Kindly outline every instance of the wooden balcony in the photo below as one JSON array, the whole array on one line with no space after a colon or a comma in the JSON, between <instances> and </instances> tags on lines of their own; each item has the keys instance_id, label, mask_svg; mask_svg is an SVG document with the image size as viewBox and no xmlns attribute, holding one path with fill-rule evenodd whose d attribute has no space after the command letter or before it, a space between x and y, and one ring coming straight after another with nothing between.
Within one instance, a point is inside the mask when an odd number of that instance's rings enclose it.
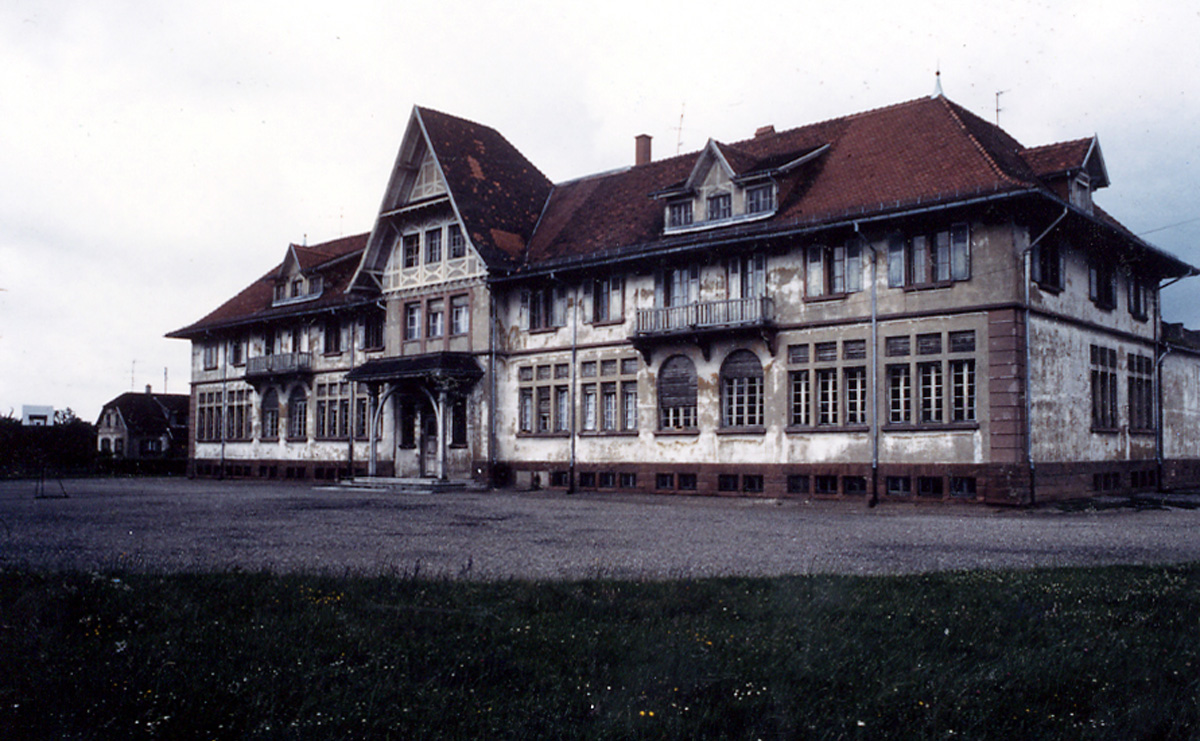
<instances>
[{"instance_id":1,"label":"wooden balcony","mask_svg":"<svg viewBox=\"0 0 1200 741\"><path fill-rule=\"evenodd\" d=\"M294 375L308 374L312 372L312 353L284 353L247 358L245 373L247 380L264 379Z\"/></svg>"},{"instance_id":2,"label":"wooden balcony","mask_svg":"<svg viewBox=\"0 0 1200 741\"><path fill-rule=\"evenodd\" d=\"M773 303L766 297L697 302L684 305L637 310L633 342L649 360L650 350L655 345L677 340L691 341L699 345L708 359L711 340L718 336L747 333L761 336L774 353Z\"/></svg>"}]
</instances>

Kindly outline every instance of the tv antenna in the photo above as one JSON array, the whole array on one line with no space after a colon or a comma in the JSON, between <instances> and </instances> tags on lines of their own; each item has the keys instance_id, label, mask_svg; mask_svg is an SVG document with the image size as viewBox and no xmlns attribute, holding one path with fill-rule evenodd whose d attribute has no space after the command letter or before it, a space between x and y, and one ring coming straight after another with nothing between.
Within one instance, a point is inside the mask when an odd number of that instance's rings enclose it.
<instances>
[{"instance_id":1,"label":"tv antenna","mask_svg":"<svg viewBox=\"0 0 1200 741\"><path fill-rule=\"evenodd\" d=\"M995 106L996 124L998 128L1000 125L1000 112L1003 110L1000 105L1000 96L1010 91L1007 90L1002 90L1000 91L996 91L995 96Z\"/></svg>"},{"instance_id":2,"label":"tv antenna","mask_svg":"<svg viewBox=\"0 0 1200 741\"><path fill-rule=\"evenodd\" d=\"M680 154L682 143L682 136L684 117L685 107L686 103L685 102L681 104L681 114L680 114L678 126L674 127L677 133L677 140L676 155Z\"/></svg>"}]
</instances>

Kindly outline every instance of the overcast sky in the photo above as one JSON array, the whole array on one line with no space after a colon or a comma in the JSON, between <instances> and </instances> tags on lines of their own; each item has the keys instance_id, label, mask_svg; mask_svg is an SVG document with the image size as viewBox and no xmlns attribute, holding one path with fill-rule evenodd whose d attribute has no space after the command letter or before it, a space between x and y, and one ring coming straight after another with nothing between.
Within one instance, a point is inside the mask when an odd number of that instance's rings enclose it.
<instances>
[{"instance_id":1,"label":"overcast sky","mask_svg":"<svg viewBox=\"0 0 1200 741\"><path fill-rule=\"evenodd\" d=\"M950 99L993 122L1000 90L1000 124L1027 147L1099 134L1112 183L1096 202L1153 244L1200 266L1200 8L1177 0L1126 2L749 2L381 2L46 2L4 0L0 19L0 416L30 403L67 407L93 422L106 401L133 387L188 392L189 343L162 335L199 319L280 261L289 242L309 244L369 230L414 103L493 125L555 182L632 163L635 134L652 134L655 158L699 148L710 137L727 142L748 138L760 124L787 128L929 95L940 65L943 90ZM1200 328L1200 277L1165 291L1164 317Z\"/></svg>"}]
</instances>

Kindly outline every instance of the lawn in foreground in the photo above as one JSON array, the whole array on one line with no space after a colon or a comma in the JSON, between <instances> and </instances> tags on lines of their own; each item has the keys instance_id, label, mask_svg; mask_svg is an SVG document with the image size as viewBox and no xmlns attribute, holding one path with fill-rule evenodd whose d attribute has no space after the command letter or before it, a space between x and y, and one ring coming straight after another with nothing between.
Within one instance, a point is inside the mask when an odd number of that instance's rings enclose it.
<instances>
[{"instance_id":1,"label":"lawn in foreground","mask_svg":"<svg viewBox=\"0 0 1200 741\"><path fill-rule=\"evenodd\" d=\"M163 574L0 571L0 738L948 738L1194 738L1200 730L1200 565L960 573L868 578L825 576L649 582L477 583L389 576L343 578L245 573Z\"/></svg>"}]
</instances>

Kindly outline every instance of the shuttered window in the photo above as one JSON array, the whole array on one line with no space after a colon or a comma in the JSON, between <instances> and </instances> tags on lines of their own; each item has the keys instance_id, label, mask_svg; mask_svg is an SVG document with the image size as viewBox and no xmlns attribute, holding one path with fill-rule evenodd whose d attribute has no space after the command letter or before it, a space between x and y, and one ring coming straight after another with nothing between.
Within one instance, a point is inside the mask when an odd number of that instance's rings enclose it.
<instances>
[{"instance_id":1,"label":"shuttered window","mask_svg":"<svg viewBox=\"0 0 1200 741\"><path fill-rule=\"evenodd\" d=\"M696 427L697 379L695 367L691 360L685 356L676 355L664 362L659 372L658 389L660 416L660 428L665 429L688 429Z\"/></svg>"}]
</instances>

